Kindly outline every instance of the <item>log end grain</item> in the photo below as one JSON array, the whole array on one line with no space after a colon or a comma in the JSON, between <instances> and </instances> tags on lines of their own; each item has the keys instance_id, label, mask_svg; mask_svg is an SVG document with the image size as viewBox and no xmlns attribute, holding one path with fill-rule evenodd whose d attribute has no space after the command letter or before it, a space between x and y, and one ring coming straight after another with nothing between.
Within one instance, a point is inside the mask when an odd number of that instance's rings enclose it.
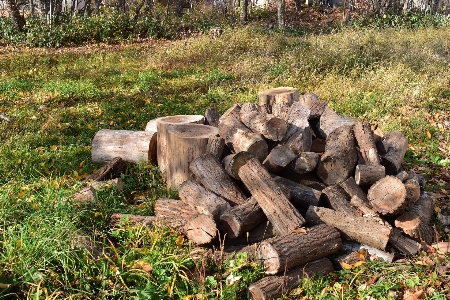
<instances>
[{"instance_id":1,"label":"log end grain","mask_svg":"<svg viewBox=\"0 0 450 300\"><path fill-rule=\"evenodd\" d=\"M406 189L404 185L401 180L393 176L387 176L382 179L378 181L370 187L367 197L374 210L383 215L394 215L399 213L406 208L407 204L406 196L407 194Z\"/></svg>"},{"instance_id":2,"label":"log end grain","mask_svg":"<svg viewBox=\"0 0 450 300\"><path fill-rule=\"evenodd\" d=\"M212 243L217 237L217 229L216 224L211 216L202 215L198 215L198 216L190 220L186 224L185 229L186 235L190 241L198 245L207 245Z\"/></svg>"}]
</instances>

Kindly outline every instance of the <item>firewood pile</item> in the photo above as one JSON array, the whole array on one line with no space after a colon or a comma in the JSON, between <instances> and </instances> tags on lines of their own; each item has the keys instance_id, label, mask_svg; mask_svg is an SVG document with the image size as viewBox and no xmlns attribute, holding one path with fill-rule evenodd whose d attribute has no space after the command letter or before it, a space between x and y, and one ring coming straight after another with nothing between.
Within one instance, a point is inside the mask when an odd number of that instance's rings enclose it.
<instances>
[{"instance_id":1,"label":"firewood pile","mask_svg":"<svg viewBox=\"0 0 450 300\"><path fill-rule=\"evenodd\" d=\"M264 90L258 94L259 104L248 103L233 105L221 117L213 107L206 111L205 116L185 115L162 117L149 122L145 131L99 130L92 143L92 160L105 166L90 176L91 182L109 178L125 161L134 162L143 161L157 163L170 189L178 189L179 199L158 199L154 207L155 216L127 216L130 222L152 226L163 224L171 227L199 246L217 245L219 239L225 248L248 252L258 260L268 276L250 286L248 295L255 299L272 299L296 287L303 277L332 271L336 267L350 266L363 260L362 254L376 256L387 261L392 261L394 254L413 255L425 244L432 244L436 236L430 222L434 207L434 198L425 191L425 180L423 176L402 169L402 162L409 142L401 132L393 131L383 134L368 123L339 115L315 94L299 95L298 89L287 87ZM91 184L75 196L82 201L95 197L95 186ZM327 257L345 248L347 253L331 262ZM111 222L117 225L122 215L113 215Z\"/></svg>"}]
</instances>

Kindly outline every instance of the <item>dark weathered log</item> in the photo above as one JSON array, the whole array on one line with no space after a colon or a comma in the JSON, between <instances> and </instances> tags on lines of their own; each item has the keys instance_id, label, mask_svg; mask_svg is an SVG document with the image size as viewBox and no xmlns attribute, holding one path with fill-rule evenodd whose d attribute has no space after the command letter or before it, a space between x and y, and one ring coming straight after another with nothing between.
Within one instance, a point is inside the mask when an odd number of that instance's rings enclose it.
<instances>
[{"instance_id":1,"label":"dark weathered log","mask_svg":"<svg viewBox=\"0 0 450 300\"><path fill-rule=\"evenodd\" d=\"M87 183L85 187L84 187L78 192L74 194L75 200L81 202L87 202L96 200L96 195L97 191L105 190L111 187L115 188L119 191L123 191L124 185L123 187L123 182L121 178L117 178L104 181L94 181Z\"/></svg>"},{"instance_id":2,"label":"dark weathered log","mask_svg":"<svg viewBox=\"0 0 450 300\"><path fill-rule=\"evenodd\" d=\"M187 180L181 184L178 191L181 201L188 204L192 209L197 211L198 213L212 216L215 221L218 222L221 214L231 208L228 202L223 198L215 194L209 190L205 188L197 182L192 180Z\"/></svg>"},{"instance_id":3,"label":"dark weathered log","mask_svg":"<svg viewBox=\"0 0 450 300\"><path fill-rule=\"evenodd\" d=\"M403 231L407 235L415 240L419 241L423 241L428 244L430 244L434 241L435 235L433 228L426 223L421 219L419 215L414 212L409 211L402 214L396 218L395 222L395 226Z\"/></svg>"},{"instance_id":4,"label":"dark weathered log","mask_svg":"<svg viewBox=\"0 0 450 300\"><path fill-rule=\"evenodd\" d=\"M397 175L396 173L396 177L400 179L403 182L409 179L410 179L410 177L408 173L409 172L402 170L404 171L400 171Z\"/></svg>"},{"instance_id":5,"label":"dark weathered log","mask_svg":"<svg viewBox=\"0 0 450 300\"><path fill-rule=\"evenodd\" d=\"M298 89L290 87L279 87L277 88L273 88L261 91L258 93L259 103L262 107L263 106L267 107L268 113L272 113L272 105L275 103L289 103L289 105L299 100L299 93Z\"/></svg>"},{"instance_id":6,"label":"dark weathered log","mask_svg":"<svg viewBox=\"0 0 450 300\"><path fill-rule=\"evenodd\" d=\"M350 198L344 190L338 185L332 185L322 190L321 202L330 207L336 211L350 216L359 216L358 212L350 205Z\"/></svg>"},{"instance_id":7,"label":"dark weathered log","mask_svg":"<svg viewBox=\"0 0 450 300\"><path fill-rule=\"evenodd\" d=\"M386 174L391 175L395 175L399 173L406 151L408 147L408 140L401 132L397 131L392 131L385 134L383 138L380 145L382 147L378 147L381 156L382 162L386 169Z\"/></svg>"},{"instance_id":8,"label":"dark weathered log","mask_svg":"<svg viewBox=\"0 0 450 300\"><path fill-rule=\"evenodd\" d=\"M370 187L367 197L369 202L375 211L383 215L393 215L398 214L405 210L409 204L409 203L406 197L406 189L403 183L397 178L393 176L387 176L382 179L378 181Z\"/></svg>"},{"instance_id":9,"label":"dark weathered log","mask_svg":"<svg viewBox=\"0 0 450 300\"><path fill-rule=\"evenodd\" d=\"M316 94L312 93L308 93L303 95L299 97L299 103L310 110L311 111L310 118L310 119L314 119L319 118L325 110L326 106L327 108L327 103L323 101L319 100L319 98Z\"/></svg>"},{"instance_id":10,"label":"dark weathered log","mask_svg":"<svg viewBox=\"0 0 450 300\"><path fill-rule=\"evenodd\" d=\"M193 161L190 166L192 172L200 183L211 191L228 200L231 205L236 205L244 202L246 198L242 192L226 172L221 164L213 154L204 154Z\"/></svg>"},{"instance_id":11,"label":"dark weathered log","mask_svg":"<svg viewBox=\"0 0 450 300\"><path fill-rule=\"evenodd\" d=\"M243 244L247 245L251 244L258 243L269 238L276 236L277 234L273 226L269 221L265 220L252 229L244 232L243 234L238 237L234 239L229 239L224 242L227 244Z\"/></svg>"},{"instance_id":12,"label":"dark weathered log","mask_svg":"<svg viewBox=\"0 0 450 300\"><path fill-rule=\"evenodd\" d=\"M339 232L334 228L325 224L321 224L316 226L306 229L306 233L300 232L296 232L281 236L277 236L262 242L257 249L256 255L266 274L274 275L287 269L295 267L337 252L341 247L342 242Z\"/></svg>"},{"instance_id":13,"label":"dark weathered log","mask_svg":"<svg viewBox=\"0 0 450 300\"><path fill-rule=\"evenodd\" d=\"M342 126L351 126L351 128L354 124L354 121L352 119L345 117L339 116L334 110L327 106L322 114L320 118L319 129L320 137L325 138L327 138L329 134L330 134L336 129Z\"/></svg>"},{"instance_id":14,"label":"dark weathered log","mask_svg":"<svg viewBox=\"0 0 450 300\"><path fill-rule=\"evenodd\" d=\"M219 121L220 116L218 110L214 108L210 107L206 109L205 114L205 125L209 125L214 127L218 127Z\"/></svg>"},{"instance_id":15,"label":"dark weathered log","mask_svg":"<svg viewBox=\"0 0 450 300\"><path fill-rule=\"evenodd\" d=\"M284 145L279 145L274 148L271 151L264 161L263 164L266 169L270 172L276 174L280 172L296 157L292 150L288 146Z\"/></svg>"},{"instance_id":16,"label":"dark weathered log","mask_svg":"<svg viewBox=\"0 0 450 300\"><path fill-rule=\"evenodd\" d=\"M169 165L166 159L166 154L165 149L167 149L167 127L170 125L196 124L204 124L204 116L198 115L178 115L174 116L170 116L164 117L157 119L157 158L158 164L160 171L164 178L166 178L166 171L165 167Z\"/></svg>"},{"instance_id":17,"label":"dark weathered log","mask_svg":"<svg viewBox=\"0 0 450 300\"><path fill-rule=\"evenodd\" d=\"M154 213L158 220L161 224L166 225L174 229L181 234L185 234L185 226L188 220L194 218L198 213L192 209L189 205L179 200L161 198L156 201L154 208Z\"/></svg>"},{"instance_id":18,"label":"dark weathered log","mask_svg":"<svg viewBox=\"0 0 450 300\"><path fill-rule=\"evenodd\" d=\"M250 103L246 103L241 106L239 114L240 121L254 132L260 133L267 139L273 141L280 141L286 134L288 126L287 122L281 118L270 115L265 114L260 112L260 107L256 104Z\"/></svg>"},{"instance_id":19,"label":"dark weathered log","mask_svg":"<svg viewBox=\"0 0 450 300\"><path fill-rule=\"evenodd\" d=\"M425 224L429 224L433 215L435 206L435 202L434 197L430 194L426 192L424 192L411 208L410 211L414 212L414 213L418 214Z\"/></svg>"},{"instance_id":20,"label":"dark weathered log","mask_svg":"<svg viewBox=\"0 0 450 300\"><path fill-rule=\"evenodd\" d=\"M84 179L84 181L100 181L113 178L114 177L119 175L121 171L125 168L125 161L120 157L115 157L109 162L98 170L93 173Z\"/></svg>"},{"instance_id":21,"label":"dark weathered log","mask_svg":"<svg viewBox=\"0 0 450 300\"><path fill-rule=\"evenodd\" d=\"M240 179L238 173L239 169L251 158L253 157L249 152L243 151L235 154L231 154L226 156L222 161L222 166L223 164L224 168L228 175L235 179L239 180Z\"/></svg>"},{"instance_id":22,"label":"dark weathered log","mask_svg":"<svg viewBox=\"0 0 450 300\"><path fill-rule=\"evenodd\" d=\"M144 216L128 214L114 213L113 215L112 213L110 220L110 224L112 227L116 227L122 223L130 223L134 225L135 226L141 226L154 227L157 222L157 217L155 216Z\"/></svg>"},{"instance_id":23,"label":"dark weathered log","mask_svg":"<svg viewBox=\"0 0 450 300\"><path fill-rule=\"evenodd\" d=\"M170 125L166 127L166 147L161 145L161 149L165 154L165 160L160 162L168 164L163 167L160 163L159 167L165 170L167 189L176 189L186 180L192 175L189 169L190 163L195 159L206 152L208 143L210 137L217 135L218 131L216 127L196 124L180 124L175 126Z\"/></svg>"},{"instance_id":24,"label":"dark weathered log","mask_svg":"<svg viewBox=\"0 0 450 300\"><path fill-rule=\"evenodd\" d=\"M377 150L370 124L367 122L355 122L354 128L354 132L357 143L359 147L359 151L364 162L364 164L371 165L380 165L381 161Z\"/></svg>"},{"instance_id":25,"label":"dark weathered log","mask_svg":"<svg viewBox=\"0 0 450 300\"><path fill-rule=\"evenodd\" d=\"M287 234L300 227L304 224L304 219L297 210L283 193L283 192L267 171L257 159L252 158L243 166L239 169L239 177L249 190L257 201L269 220L273 225L277 232L282 235Z\"/></svg>"},{"instance_id":26,"label":"dark weathered log","mask_svg":"<svg viewBox=\"0 0 450 300\"><path fill-rule=\"evenodd\" d=\"M288 128L286 134L282 140L281 143L286 145L297 155L303 152L309 152L311 148L312 140L312 136L308 120L310 113L309 109L302 106L297 102L294 102L291 106L286 120L288 124Z\"/></svg>"},{"instance_id":27,"label":"dark weathered log","mask_svg":"<svg viewBox=\"0 0 450 300\"><path fill-rule=\"evenodd\" d=\"M236 104L225 112L220 119L219 126L219 134L225 141L225 143L232 152L235 153L247 151L262 161L264 160L268 153L268 145L264 138L261 134L253 132L239 120L239 113L241 108L241 104Z\"/></svg>"},{"instance_id":28,"label":"dark weathered log","mask_svg":"<svg viewBox=\"0 0 450 300\"><path fill-rule=\"evenodd\" d=\"M157 135L155 132L145 131L117 130L102 129L96 133L92 142L91 150L93 163L98 164L104 164L116 157L120 157L125 161L134 163L145 162L154 162L156 157Z\"/></svg>"},{"instance_id":29,"label":"dark weathered log","mask_svg":"<svg viewBox=\"0 0 450 300\"><path fill-rule=\"evenodd\" d=\"M216 224L211 216L200 214L191 219L187 220L184 230L186 235L191 242L198 245L207 245L212 243L217 237L218 232Z\"/></svg>"},{"instance_id":30,"label":"dark weathered log","mask_svg":"<svg viewBox=\"0 0 450 300\"><path fill-rule=\"evenodd\" d=\"M362 165L360 164L356 166L355 173L355 180L358 185L364 187L369 187L376 182L384 177L385 177L385 167L381 165L375 164L370 165L368 164L364 164Z\"/></svg>"},{"instance_id":31,"label":"dark weathered log","mask_svg":"<svg viewBox=\"0 0 450 300\"><path fill-rule=\"evenodd\" d=\"M294 268L283 274L276 276L272 276L266 277L254 283L249 286L249 298L256 300L268 300L280 298L284 294L289 292L299 286L304 277L311 278L320 274L324 275L334 271L331 261L327 258L321 258L321 259L310 262L305 265L302 265Z\"/></svg>"},{"instance_id":32,"label":"dark weathered log","mask_svg":"<svg viewBox=\"0 0 450 300\"><path fill-rule=\"evenodd\" d=\"M311 148L310 150L311 152L322 153L325 151L326 141L327 140L323 139L316 138L312 140Z\"/></svg>"},{"instance_id":33,"label":"dark weathered log","mask_svg":"<svg viewBox=\"0 0 450 300\"><path fill-rule=\"evenodd\" d=\"M319 202L322 192L313 188L307 186L293 181L282 177L274 176L273 178L278 185L286 188L290 190L291 197L290 201L295 207L302 210L306 210L309 206L313 205L314 206L318 206Z\"/></svg>"},{"instance_id":34,"label":"dark weathered log","mask_svg":"<svg viewBox=\"0 0 450 300\"><path fill-rule=\"evenodd\" d=\"M357 151L355 148L355 143L352 126L346 125L342 125L330 134L328 134L326 148L324 154L322 155L316 170L317 175L321 178L324 183L328 185L336 184L344 181L353 174L357 161Z\"/></svg>"},{"instance_id":35,"label":"dark weathered log","mask_svg":"<svg viewBox=\"0 0 450 300\"><path fill-rule=\"evenodd\" d=\"M312 152L303 152L298 155L295 158L287 167L288 168L293 171L299 174L303 174L311 172L313 172L316 168L320 159L320 155L318 153Z\"/></svg>"},{"instance_id":36,"label":"dark weathered log","mask_svg":"<svg viewBox=\"0 0 450 300\"><path fill-rule=\"evenodd\" d=\"M335 211L334 210L322 207L315 207L311 206L306 213L305 217L308 224L315 225L323 222L336 228L347 237L351 239L378 249L384 250L388 242L391 229L370 218L367 218L355 216L350 216L347 214Z\"/></svg>"},{"instance_id":37,"label":"dark weathered log","mask_svg":"<svg viewBox=\"0 0 450 300\"><path fill-rule=\"evenodd\" d=\"M218 134L214 136L210 136L208 142L206 150L206 153L210 153L213 155L220 161L222 160L224 151L225 144L225 140Z\"/></svg>"},{"instance_id":38,"label":"dark weathered log","mask_svg":"<svg viewBox=\"0 0 450 300\"><path fill-rule=\"evenodd\" d=\"M357 196L366 203L368 204L367 197L366 193L363 191L361 187L357 185L356 181L353 177L349 177L348 179L338 184L345 190L345 191L350 197L350 199L355 196Z\"/></svg>"},{"instance_id":39,"label":"dark weathered log","mask_svg":"<svg viewBox=\"0 0 450 300\"><path fill-rule=\"evenodd\" d=\"M408 255L414 255L420 251L421 247L422 246L418 242L403 235L400 229L396 228L392 228L389 240L390 244L393 246L402 253Z\"/></svg>"}]
</instances>

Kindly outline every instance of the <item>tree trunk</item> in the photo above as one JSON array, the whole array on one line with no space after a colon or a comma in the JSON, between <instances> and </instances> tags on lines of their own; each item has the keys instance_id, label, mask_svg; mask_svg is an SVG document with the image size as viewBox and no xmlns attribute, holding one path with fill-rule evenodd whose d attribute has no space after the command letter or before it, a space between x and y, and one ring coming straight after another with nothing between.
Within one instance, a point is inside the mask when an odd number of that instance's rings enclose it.
<instances>
[{"instance_id":1,"label":"tree trunk","mask_svg":"<svg viewBox=\"0 0 450 300\"><path fill-rule=\"evenodd\" d=\"M286 235L273 237L262 242L257 249L256 254L261 266L265 271L266 274L273 275L283 271L335 253L341 248L342 242L339 232L334 228L325 224L321 224L307 229L306 233L300 232L291 233Z\"/></svg>"},{"instance_id":2,"label":"tree trunk","mask_svg":"<svg viewBox=\"0 0 450 300\"><path fill-rule=\"evenodd\" d=\"M433 242L435 235L433 228L426 223L421 219L419 215L414 212L409 211L402 214L396 218L395 222L395 226L403 231L407 235L417 241L423 241L429 245Z\"/></svg>"},{"instance_id":3,"label":"tree trunk","mask_svg":"<svg viewBox=\"0 0 450 300\"><path fill-rule=\"evenodd\" d=\"M381 161L378 153L373 135L370 124L367 122L361 123L363 122L355 122L354 129L354 133L359 147L359 151L364 162L364 164L371 165L380 165Z\"/></svg>"},{"instance_id":4,"label":"tree trunk","mask_svg":"<svg viewBox=\"0 0 450 300\"><path fill-rule=\"evenodd\" d=\"M156 118L149 121L148 122L146 125L145 131L156 132L157 132L157 122L164 117L158 117L160 118Z\"/></svg>"},{"instance_id":5,"label":"tree trunk","mask_svg":"<svg viewBox=\"0 0 450 300\"><path fill-rule=\"evenodd\" d=\"M386 134L383 138L381 143L378 143L382 161L382 165L384 165L386 169L386 174L391 175L395 175L399 173L406 151L408 147L408 141L406 137L402 133L398 131L391 131Z\"/></svg>"},{"instance_id":6,"label":"tree trunk","mask_svg":"<svg viewBox=\"0 0 450 300\"><path fill-rule=\"evenodd\" d=\"M6 0L5 2L8 13L11 18L16 29L20 32L24 32L24 28L26 24L26 22L25 17L20 14L19 5L17 1L15 0Z\"/></svg>"},{"instance_id":7,"label":"tree trunk","mask_svg":"<svg viewBox=\"0 0 450 300\"><path fill-rule=\"evenodd\" d=\"M299 100L299 90L295 88L289 87L279 87L277 88L273 88L261 91L258 93L259 103L262 106L266 107L269 114L272 113L272 108L273 104L278 103L288 103L290 107L291 104Z\"/></svg>"},{"instance_id":8,"label":"tree trunk","mask_svg":"<svg viewBox=\"0 0 450 300\"><path fill-rule=\"evenodd\" d=\"M272 150L266 158L263 163L264 167L271 173L277 174L283 170L291 161L295 159L295 155L289 147L285 145L279 145L272 149Z\"/></svg>"},{"instance_id":9,"label":"tree trunk","mask_svg":"<svg viewBox=\"0 0 450 300\"><path fill-rule=\"evenodd\" d=\"M378 181L370 187L367 197L374 210L383 215L395 215L400 213L405 210L409 204L407 197L406 189L404 184L397 178L393 176L387 176L382 179Z\"/></svg>"},{"instance_id":10,"label":"tree trunk","mask_svg":"<svg viewBox=\"0 0 450 300\"><path fill-rule=\"evenodd\" d=\"M125 161L120 157L115 157L99 169L84 179L84 181L100 181L108 179L110 179L119 175L121 171L125 168Z\"/></svg>"},{"instance_id":11,"label":"tree trunk","mask_svg":"<svg viewBox=\"0 0 450 300\"><path fill-rule=\"evenodd\" d=\"M246 103L242 105L239 114L239 118L242 123L253 131L261 134L267 139L273 141L281 141L286 134L288 126L286 122L282 118L275 117L261 113L258 105L251 103Z\"/></svg>"},{"instance_id":12,"label":"tree trunk","mask_svg":"<svg viewBox=\"0 0 450 300\"><path fill-rule=\"evenodd\" d=\"M355 171L355 180L357 185L364 187L369 187L376 182L384 177L385 177L385 167L381 165L375 164L370 165L368 164L364 164L362 165L357 165Z\"/></svg>"},{"instance_id":13,"label":"tree trunk","mask_svg":"<svg viewBox=\"0 0 450 300\"><path fill-rule=\"evenodd\" d=\"M248 12L249 0L240 0L240 19L241 23L243 23L247 22L248 18Z\"/></svg>"},{"instance_id":14,"label":"tree trunk","mask_svg":"<svg viewBox=\"0 0 450 300\"><path fill-rule=\"evenodd\" d=\"M378 213L377 213L370 207L368 205L367 201L365 201L360 198L356 195L351 198L350 203L353 207L357 208L363 215L363 217L367 217L371 218L376 221L380 224L385 224L385 221L380 217Z\"/></svg>"},{"instance_id":15,"label":"tree trunk","mask_svg":"<svg viewBox=\"0 0 450 300\"><path fill-rule=\"evenodd\" d=\"M256 158L252 158L243 166L239 169L239 176L243 182L258 202L267 217L279 234L288 234L294 230L300 228L304 223L304 219L301 215L284 194L280 187L275 182L267 171Z\"/></svg>"},{"instance_id":16,"label":"tree trunk","mask_svg":"<svg viewBox=\"0 0 450 300\"><path fill-rule=\"evenodd\" d=\"M285 0L277 0L277 9L278 23L278 27L280 30L284 30L285 28L285 15L286 5Z\"/></svg>"},{"instance_id":17,"label":"tree trunk","mask_svg":"<svg viewBox=\"0 0 450 300\"><path fill-rule=\"evenodd\" d=\"M100 164L104 164L116 157L120 157L125 161L134 163L147 162L152 162L156 161L156 155L157 135L155 132L143 131L117 130L102 129L96 133L92 142L92 146L91 150L93 163Z\"/></svg>"}]
</instances>

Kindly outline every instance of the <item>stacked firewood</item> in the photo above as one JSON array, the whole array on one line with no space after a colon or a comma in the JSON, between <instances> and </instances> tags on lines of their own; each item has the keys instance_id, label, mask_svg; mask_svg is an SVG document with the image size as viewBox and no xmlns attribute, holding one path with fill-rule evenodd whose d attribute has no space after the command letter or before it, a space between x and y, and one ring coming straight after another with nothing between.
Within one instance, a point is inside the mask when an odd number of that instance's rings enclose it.
<instances>
[{"instance_id":1,"label":"stacked firewood","mask_svg":"<svg viewBox=\"0 0 450 300\"><path fill-rule=\"evenodd\" d=\"M143 132L126 134L103 130L98 132L93 142L92 153L94 162L105 163L118 156L135 162L140 154L140 160L157 162L169 188L178 189L179 199L158 199L154 207L155 217L128 216L130 221L151 226L157 223L170 226L199 246L214 245L219 239L227 247L249 252L256 258L269 276L250 286L248 295L256 299L273 299L294 288L303 277L332 271L335 267L327 257L341 250L348 241L353 241L382 253L385 260L392 260L392 254L387 253L391 248L402 254L411 255L420 251L421 243L432 244L435 234L430 222L434 207L434 198L425 191L425 180L422 175L402 170L402 162L408 146L407 138L396 130L383 134L368 123L339 115L315 94L300 95L296 88L282 87L259 92L259 104L247 103L234 105L221 116L212 107L202 116L171 116L152 120ZM336 264L348 266L360 260L361 252L353 247L353 251L336 260ZM133 142L146 140L149 150L142 152L144 142ZM122 215L114 215L112 221L117 223ZM143 153L132 154L134 149ZM132 139L131 134L139 138Z\"/></svg>"}]
</instances>

